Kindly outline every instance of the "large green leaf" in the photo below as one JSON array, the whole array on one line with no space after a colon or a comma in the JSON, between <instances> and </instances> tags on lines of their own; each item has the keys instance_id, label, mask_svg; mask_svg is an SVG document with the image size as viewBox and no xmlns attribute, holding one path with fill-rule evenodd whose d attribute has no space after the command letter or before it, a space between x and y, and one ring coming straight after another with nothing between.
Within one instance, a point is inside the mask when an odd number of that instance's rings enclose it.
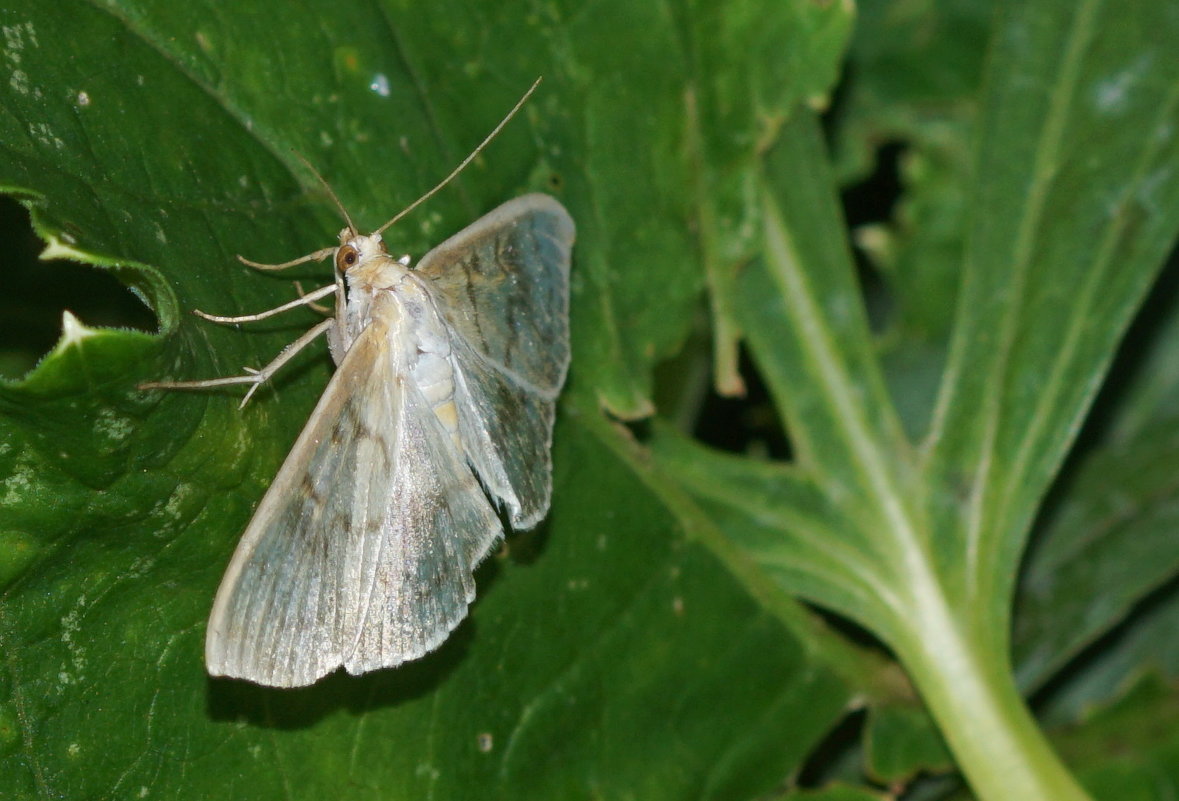
<instances>
[{"instance_id":1,"label":"large green leaf","mask_svg":"<svg viewBox=\"0 0 1179 801\"><path fill-rule=\"evenodd\" d=\"M927 468L944 489L931 497L930 518L935 528L957 531L938 548L938 561L959 575L1003 645L1016 563L1034 515L1113 356L1118 341L1173 240L1179 187L1171 168L1179 157L1179 144L1168 134L1179 115L1179 93L1169 76L1178 63L1172 50L1156 44L1159 32L1179 25L1174 8L1145 4L1130 15L1096 2L1006 15L1000 18L982 134L976 191L956 328Z\"/></svg>"},{"instance_id":2,"label":"large green leaf","mask_svg":"<svg viewBox=\"0 0 1179 801\"><path fill-rule=\"evenodd\" d=\"M720 2L669 17L664 7L615 1L603 6L333 4L329 14L287 4L18 3L0 11L7 78L0 86L0 184L24 199L51 254L107 267L152 304L165 337L89 328L69 316L61 342L25 380L0 384L0 579L0 795L7 797L424 797L749 797L785 783L848 705L851 681L867 682L874 665L782 595L750 588L696 541L713 530L708 519L662 482L598 409L599 401L630 415L649 407L650 366L681 342L703 286L683 202L700 162L685 151L685 97L696 83L695 41L710 20L731 24L735 36L763 17L813 43L806 70L768 96L738 76L782 74L769 47L709 61L710 102L744 109L702 124L716 142L823 90L838 61L847 8L773 4L729 10ZM227 314L265 309L295 296L290 277L258 274L233 258L279 261L331 243L340 221L299 155L322 171L361 228L374 227L432 185L475 145L538 74L546 80L523 114L442 195L386 234L393 247L416 255L512 194L534 188L559 194L578 223L573 292L574 365L556 436L555 501L539 532L515 536L478 576L480 599L468 621L440 651L413 665L359 678L336 676L306 690L282 692L205 677L201 657L205 616L232 546L329 372L323 350L304 355L241 412L234 392L140 393L140 380L224 375L262 364L316 318L309 310L236 330L213 326L184 314L193 307ZM756 136L746 134L732 155L740 170L753 170ZM326 275L313 265L293 271L309 287Z\"/></svg>"}]
</instances>

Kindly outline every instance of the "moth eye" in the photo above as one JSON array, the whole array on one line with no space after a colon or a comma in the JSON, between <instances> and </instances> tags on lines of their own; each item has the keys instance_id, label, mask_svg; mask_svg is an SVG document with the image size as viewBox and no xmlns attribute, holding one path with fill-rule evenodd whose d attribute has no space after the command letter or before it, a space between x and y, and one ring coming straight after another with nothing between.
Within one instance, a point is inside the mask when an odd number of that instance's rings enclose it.
<instances>
[{"instance_id":1,"label":"moth eye","mask_svg":"<svg viewBox=\"0 0 1179 801\"><path fill-rule=\"evenodd\" d=\"M352 245L344 245L338 251L336 257L337 268L342 272L355 265L359 259L358 251Z\"/></svg>"}]
</instances>

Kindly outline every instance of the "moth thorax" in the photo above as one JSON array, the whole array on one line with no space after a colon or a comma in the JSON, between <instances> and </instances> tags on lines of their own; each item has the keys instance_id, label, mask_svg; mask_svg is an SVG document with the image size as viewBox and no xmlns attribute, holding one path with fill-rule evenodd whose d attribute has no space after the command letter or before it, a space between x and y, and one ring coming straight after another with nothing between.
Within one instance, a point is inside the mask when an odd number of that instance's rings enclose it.
<instances>
[{"instance_id":1,"label":"moth thorax","mask_svg":"<svg viewBox=\"0 0 1179 801\"><path fill-rule=\"evenodd\" d=\"M449 359L438 353L426 351L420 352L412 374L416 385L446 430L458 441L458 426L457 411L454 400L455 390L453 368Z\"/></svg>"},{"instance_id":2,"label":"moth thorax","mask_svg":"<svg viewBox=\"0 0 1179 801\"><path fill-rule=\"evenodd\" d=\"M407 285L405 293L399 293L403 302L403 310L413 323L411 327L415 354L411 375L414 382L447 431L457 439L458 420L454 400L455 387L450 341L447 331L430 304L422 294L412 291ZM416 284L412 280L405 283L412 285Z\"/></svg>"}]
</instances>

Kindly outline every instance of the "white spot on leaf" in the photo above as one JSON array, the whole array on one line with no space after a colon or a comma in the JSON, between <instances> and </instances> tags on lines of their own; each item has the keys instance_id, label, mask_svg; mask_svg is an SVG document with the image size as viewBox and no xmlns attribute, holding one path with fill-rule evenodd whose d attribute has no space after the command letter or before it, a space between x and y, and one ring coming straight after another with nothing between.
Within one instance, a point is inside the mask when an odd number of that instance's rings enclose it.
<instances>
[{"instance_id":1,"label":"white spot on leaf","mask_svg":"<svg viewBox=\"0 0 1179 801\"><path fill-rule=\"evenodd\" d=\"M110 409L103 409L99 411L94 425L97 432L112 440L124 440L130 435L132 428L130 420L116 414Z\"/></svg>"},{"instance_id":2,"label":"white spot on leaf","mask_svg":"<svg viewBox=\"0 0 1179 801\"><path fill-rule=\"evenodd\" d=\"M64 141L54 134L48 123L41 122L32 124L29 129L31 136L36 139L44 146L52 146L62 150L65 146Z\"/></svg>"},{"instance_id":3,"label":"white spot on leaf","mask_svg":"<svg viewBox=\"0 0 1179 801\"><path fill-rule=\"evenodd\" d=\"M391 92L390 84L386 75L382 73L376 73L370 82L370 90L381 97L389 97Z\"/></svg>"}]
</instances>

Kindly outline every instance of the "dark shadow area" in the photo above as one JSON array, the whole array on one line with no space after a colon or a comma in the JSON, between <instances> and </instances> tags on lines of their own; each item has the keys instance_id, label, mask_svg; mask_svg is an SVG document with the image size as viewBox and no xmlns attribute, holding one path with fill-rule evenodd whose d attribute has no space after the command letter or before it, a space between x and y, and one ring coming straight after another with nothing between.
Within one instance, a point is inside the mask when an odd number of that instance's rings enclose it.
<instances>
[{"instance_id":1,"label":"dark shadow area","mask_svg":"<svg viewBox=\"0 0 1179 801\"><path fill-rule=\"evenodd\" d=\"M152 311L108 271L73 262L58 260L46 262L37 259L45 245L31 228L28 211L10 196L0 196L0 239L3 243L3 264L0 268L0 378L21 378L55 345L61 334L63 310L68 310L87 326L137 329L152 333L158 327Z\"/></svg>"},{"instance_id":2,"label":"dark shadow area","mask_svg":"<svg viewBox=\"0 0 1179 801\"><path fill-rule=\"evenodd\" d=\"M846 715L808 755L797 776L797 787L804 789L819 789L833 781L862 775L863 767L862 740L866 723L866 712L861 709Z\"/></svg>"},{"instance_id":3,"label":"dark shadow area","mask_svg":"<svg viewBox=\"0 0 1179 801\"><path fill-rule=\"evenodd\" d=\"M512 563L525 566L535 563L543 554L548 545L550 528L547 518L531 529L518 531L511 528L509 516L501 512L501 519L504 526L505 539L497 551L493 552L479 569L480 590L482 594L484 581L491 582L500 571L496 557L501 554L510 559Z\"/></svg>"},{"instance_id":4,"label":"dark shadow area","mask_svg":"<svg viewBox=\"0 0 1179 801\"><path fill-rule=\"evenodd\" d=\"M793 453L768 389L746 348L743 344L740 351L739 370L746 387L745 397L725 397L718 395L711 384L703 400L693 435L699 441L721 450L741 454L748 454L780 460L788 460Z\"/></svg>"},{"instance_id":5,"label":"dark shadow area","mask_svg":"<svg viewBox=\"0 0 1179 801\"><path fill-rule=\"evenodd\" d=\"M475 636L475 624L466 618L438 649L418 660L356 676L349 675L341 668L309 687L287 688L264 687L247 681L213 677L207 678L206 715L214 721L240 721L266 728L284 730L306 729L342 709L356 715L382 708L396 706L429 693L445 682L448 676L458 667Z\"/></svg>"},{"instance_id":6,"label":"dark shadow area","mask_svg":"<svg viewBox=\"0 0 1179 801\"><path fill-rule=\"evenodd\" d=\"M841 192L841 202L848 227L853 230L861 225L886 222L893 218L896 205L901 197L903 189L900 177L899 163L908 146L899 140L882 143L875 152L874 170L864 180L847 186Z\"/></svg>"},{"instance_id":7,"label":"dark shadow area","mask_svg":"<svg viewBox=\"0 0 1179 801\"><path fill-rule=\"evenodd\" d=\"M893 314L894 299L885 277L879 271L865 252L856 242L855 231L862 226L890 224L895 216L897 204L901 199L904 188L900 176L900 162L907 149L907 144L897 141L889 141L876 148L873 172L862 181L845 187L840 196L847 226L851 234L852 251L871 330L878 333L885 330Z\"/></svg>"}]
</instances>

